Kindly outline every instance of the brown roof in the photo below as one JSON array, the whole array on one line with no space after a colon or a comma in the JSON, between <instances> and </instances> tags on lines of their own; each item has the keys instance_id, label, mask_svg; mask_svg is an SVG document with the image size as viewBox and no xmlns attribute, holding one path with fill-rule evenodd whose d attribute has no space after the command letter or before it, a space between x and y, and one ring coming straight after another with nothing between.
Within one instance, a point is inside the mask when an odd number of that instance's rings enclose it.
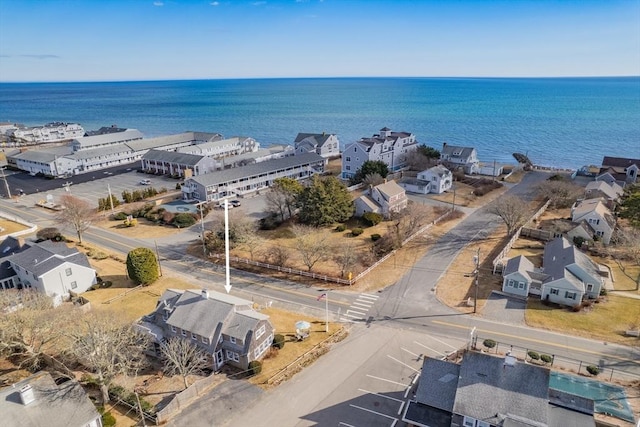
<instances>
[{"instance_id":1,"label":"brown roof","mask_svg":"<svg viewBox=\"0 0 640 427\"><path fill-rule=\"evenodd\" d=\"M640 168L640 159L636 159L616 157L612 157L604 156L602 163L602 167L605 168L609 167L618 168L627 168L635 164L636 166Z\"/></svg>"}]
</instances>

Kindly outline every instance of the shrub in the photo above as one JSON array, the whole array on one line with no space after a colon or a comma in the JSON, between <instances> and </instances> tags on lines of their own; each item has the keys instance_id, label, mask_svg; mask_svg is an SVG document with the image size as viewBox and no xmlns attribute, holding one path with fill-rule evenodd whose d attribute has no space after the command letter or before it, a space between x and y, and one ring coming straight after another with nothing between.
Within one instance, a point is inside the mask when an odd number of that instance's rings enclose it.
<instances>
[{"instance_id":1,"label":"shrub","mask_svg":"<svg viewBox=\"0 0 640 427\"><path fill-rule=\"evenodd\" d=\"M259 226L261 230L275 230L281 223L278 216L276 215L271 215L266 217L259 220Z\"/></svg>"},{"instance_id":2,"label":"shrub","mask_svg":"<svg viewBox=\"0 0 640 427\"><path fill-rule=\"evenodd\" d=\"M99 411L101 413L102 425L104 427L114 427L116 424L116 420L114 416L108 411L104 412L104 408L100 408Z\"/></svg>"},{"instance_id":3,"label":"shrub","mask_svg":"<svg viewBox=\"0 0 640 427\"><path fill-rule=\"evenodd\" d=\"M600 292L600 296L606 296L608 294L608 290L607 289L603 287L604 288L601 288Z\"/></svg>"},{"instance_id":4,"label":"shrub","mask_svg":"<svg viewBox=\"0 0 640 427\"><path fill-rule=\"evenodd\" d=\"M527 352L527 355L533 360L539 360L540 358L540 354L534 351L531 350Z\"/></svg>"},{"instance_id":5,"label":"shrub","mask_svg":"<svg viewBox=\"0 0 640 427\"><path fill-rule=\"evenodd\" d=\"M101 283L101 287L103 288L107 288L111 287L113 283L111 282L113 281L105 281Z\"/></svg>"},{"instance_id":6,"label":"shrub","mask_svg":"<svg viewBox=\"0 0 640 427\"><path fill-rule=\"evenodd\" d=\"M576 247L581 248L584 243L587 240L583 237L579 236L574 236L573 238L573 242Z\"/></svg>"},{"instance_id":7,"label":"shrub","mask_svg":"<svg viewBox=\"0 0 640 427\"><path fill-rule=\"evenodd\" d=\"M497 342L491 339L486 339L483 341L483 345L487 348L490 349L494 348L497 344Z\"/></svg>"},{"instance_id":8,"label":"shrub","mask_svg":"<svg viewBox=\"0 0 640 427\"><path fill-rule=\"evenodd\" d=\"M156 256L152 250L148 248L141 247L134 249L128 253L126 263L128 276L135 284L150 285L158 279L158 262Z\"/></svg>"},{"instance_id":9,"label":"shrub","mask_svg":"<svg viewBox=\"0 0 640 427\"><path fill-rule=\"evenodd\" d=\"M126 220L128 216L125 212L119 212L114 215L113 214L113 219L119 221Z\"/></svg>"},{"instance_id":10,"label":"shrub","mask_svg":"<svg viewBox=\"0 0 640 427\"><path fill-rule=\"evenodd\" d=\"M138 222L136 218L131 218L133 219L125 219L123 223L126 227L133 227L137 226Z\"/></svg>"},{"instance_id":11,"label":"shrub","mask_svg":"<svg viewBox=\"0 0 640 427\"><path fill-rule=\"evenodd\" d=\"M362 215L362 219L370 226L374 226L378 224L383 221L383 216L380 214L372 212L366 212Z\"/></svg>"},{"instance_id":12,"label":"shrub","mask_svg":"<svg viewBox=\"0 0 640 427\"><path fill-rule=\"evenodd\" d=\"M343 224L338 225L335 229L338 232L344 232L346 230L346 226Z\"/></svg>"},{"instance_id":13,"label":"shrub","mask_svg":"<svg viewBox=\"0 0 640 427\"><path fill-rule=\"evenodd\" d=\"M541 354L540 357L540 359L543 363L548 364L552 362L553 361L553 357L549 355L545 354Z\"/></svg>"},{"instance_id":14,"label":"shrub","mask_svg":"<svg viewBox=\"0 0 640 427\"><path fill-rule=\"evenodd\" d=\"M284 347L285 343L285 337L281 334L275 334L273 340L272 346L277 347L275 348L281 349Z\"/></svg>"},{"instance_id":15,"label":"shrub","mask_svg":"<svg viewBox=\"0 0 640 427\"><path fill-rule=\"evenodd\" d=\"M596 376L600 373L600 369L598 366L594 365L588 365L586 368L587 372L592 375L595 376Z\"/></svg>"},{"instance_id":16,"label":"shrub","mask_svg":"<svg viewBox=\"0 0 640 427\"><path fill-rule=\"evenodd\" d=\"M250 375L254 376L260 374L262 370L262 363L259 361L253 361L249 363L248 367L248 371Z\"/></svg>"},{"instance_id":17,"label":"shrub","mask_svg":"<svg viewBox=\"0 0 640 427\"><path fill-rule=\"evenodd\" d=\"M172 224L179 228L185 228L193 225L196 223L196 219L194 218L192 214L188 213L177 213L173 219L173 220Z\"/></svg>"},{"instance_id":18,"label":"shrub","mask_svg":"<svg viewBox=\"0 0 640 427\"><path fill-rule=\"evenodd\" d=\"M371 240L374 241L374 242L379 240L380 238L381 240L381 235L376 233L371 235Z\"/></svg>"},{"instance_id":19,"label":"shrub","mask_svg":"<svg viewBox=\"0 0 640 427\"><path fill-rule=\"evenodd\" d=\"M351 235L354 236L358 236L362 234L363 233L363 229L361 228L355 228L351 230Z\"/></svg>"},{"instance_id":20,"label":"shrub","mask_svg":"<svg viewBox=\"0 0 640 427\"><path fill-rule=\"evenodd\" d=\"M48 227L42 229L37 232L36 237L38 241L53 240L58 241L62 240L62 236L60 232L57 228L53 227Z\"/></svg>"}]
</instances>

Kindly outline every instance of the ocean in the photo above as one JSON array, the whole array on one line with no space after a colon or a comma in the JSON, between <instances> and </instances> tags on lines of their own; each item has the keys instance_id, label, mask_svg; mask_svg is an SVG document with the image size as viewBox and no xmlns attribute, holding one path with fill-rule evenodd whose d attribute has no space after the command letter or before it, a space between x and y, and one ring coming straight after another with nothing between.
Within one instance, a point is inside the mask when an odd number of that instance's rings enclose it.
<instances>
[{"instance_id":1,"label":"ocean","mask_svg":"<svg viewBox=\"0 0 640 427\"><path fill-rule=\"evenodd\" d=\"M113 125L140 130L147 138L189 131L217 132L226 136L251 136L265 146L276 144L292 144L298 132L337 133L342 146L376 133L383 127L414 133L420 143L440 149L443 143L476 147L481 162L514 163L512 152L526 153L535 164L553 167L577 168L587 164L600 165L603 155L640 158L640 77L608 78L325 78L221 80L71 83L0 83L0 121L35 126L54 121L77 122L87 130Z\"/></svg>"}]
</instances>

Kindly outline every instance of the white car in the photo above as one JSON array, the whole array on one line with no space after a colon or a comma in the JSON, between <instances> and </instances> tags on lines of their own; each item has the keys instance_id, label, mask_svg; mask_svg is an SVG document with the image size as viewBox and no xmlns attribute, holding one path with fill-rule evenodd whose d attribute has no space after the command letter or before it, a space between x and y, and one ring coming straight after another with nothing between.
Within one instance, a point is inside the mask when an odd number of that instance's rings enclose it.
<instances>
[{"instance_id":1,"label":"white car","mask_svg":"<svg viewBox=\"0 0 640 427\"><path fill-rule=\"evenodd\" d=\"M144 179L139 182L142 185L151 185L151 181L148 179Z\"/></svg>"}]
</instances>

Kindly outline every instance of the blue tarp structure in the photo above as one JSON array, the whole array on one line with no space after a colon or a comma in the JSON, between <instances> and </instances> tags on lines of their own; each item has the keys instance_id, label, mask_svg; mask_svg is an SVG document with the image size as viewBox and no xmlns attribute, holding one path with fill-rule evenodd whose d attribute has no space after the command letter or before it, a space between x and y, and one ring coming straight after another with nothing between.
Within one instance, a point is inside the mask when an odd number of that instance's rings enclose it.
<instances>
[{"instance_id":1,"label":"blue tarp structure","mask_svg":"<svg viewBox=\"0 0 640 427\"><path fill-rule=\"evenodd\" d=\"M602 382L574 375L565 374L557 372L550 372L549 388L562 391L594 400L595 405L595 412L610 415L632 423L635 423L633 413L627 400L625 390L621 387L612 385Z\"/></svg>"}]
</instances>

